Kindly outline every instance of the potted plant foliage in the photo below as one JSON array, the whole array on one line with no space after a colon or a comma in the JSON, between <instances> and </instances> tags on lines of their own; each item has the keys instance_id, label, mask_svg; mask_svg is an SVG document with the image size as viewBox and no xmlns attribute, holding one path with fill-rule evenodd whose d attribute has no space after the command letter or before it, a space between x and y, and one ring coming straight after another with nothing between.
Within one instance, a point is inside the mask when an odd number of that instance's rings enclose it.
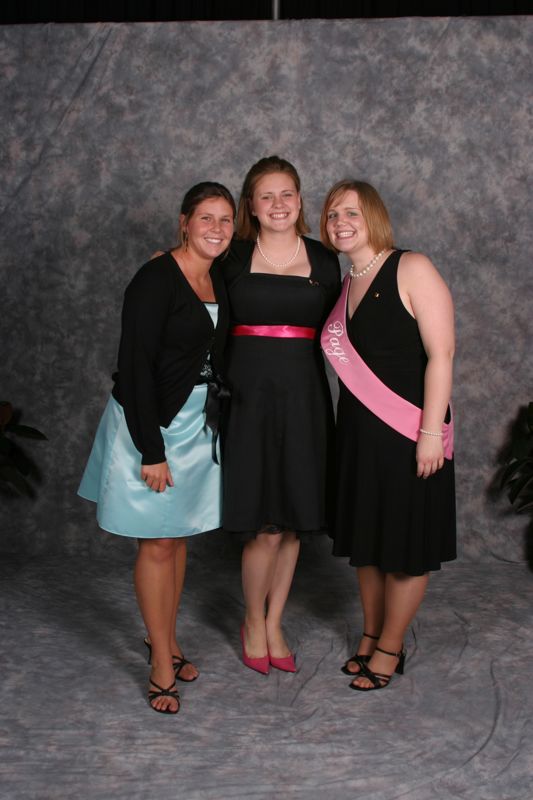
<instances>
[{"instance_id":1,"label":"potted plant foliage","mask_svg":"<svg viewBox=\"0 0 533 800\"><path fill-rule=\"evenodd\" d=\"M509 454L506 460L506 464L501 477L501 487L508 490L508 497L517 512L528 511L533 511L533 402L529 402L527 409L522 409L513 429Z\"/></svg>"},{"instance_id":2,"label":"potted plant foliage","mask_svg":"<svg viewBox=\"0 0 533 800\"><path fill-rule=\"evenodd\" d=\"M5 495L18 496L23 495L31 497L35 496L35 490L32 482L39 481L40 474L37 465L16 440L17 438L39 440L46 440L47 438L42 432L35 428L20 423L21 412L14 410L13 406L8 401L0 401L0 492Z\"/></svg>"}]
</instances>

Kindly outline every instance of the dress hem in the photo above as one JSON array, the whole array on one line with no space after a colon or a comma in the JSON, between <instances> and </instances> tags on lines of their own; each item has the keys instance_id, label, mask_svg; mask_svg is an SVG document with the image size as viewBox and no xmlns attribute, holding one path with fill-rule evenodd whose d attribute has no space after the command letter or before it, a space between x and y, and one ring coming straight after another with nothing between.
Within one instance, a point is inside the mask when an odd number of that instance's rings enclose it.
<instances>
[{"instance_id":1,"label":"dress hem","mask_svg":"<svg viewBox=\"0 0 533 800\"><path fill-rule=\"evenodd\" d=\"M203 528L199 530L188 531L184 533L178 533L163 535L155 535L151 536L127 533L111 529L111 527L107 527L99 520L97 515L96 521L101 530L124 538L137 539L146 539L150 540L161 539L181 539L206 533L221 531L221 526ZM78 496L84 499L94 503L98 506L98 501L92 498L78 492Z\"/></svg>"},{"instance_id":2,"label":"dress hem","mask_svg":"<svg viewBox=\"0 0 533 800\"><path fill-rule=\"evenodd\" d=\"M392 567L388 565L385 567L380 564L372 562L360 563L355 563L354 559L348 554L341 554L332 552L332 555L337 558L348 558L350 566L355 568L374 567L378 569L383 573L387 574L394 573L401 573L413 577L419 577L431 572L436 572L441 570L443 564L451 562L457 559L457 555L443 558L434 564L420 570L414 571L400 567Z\"/></svg>"}]
</instances>

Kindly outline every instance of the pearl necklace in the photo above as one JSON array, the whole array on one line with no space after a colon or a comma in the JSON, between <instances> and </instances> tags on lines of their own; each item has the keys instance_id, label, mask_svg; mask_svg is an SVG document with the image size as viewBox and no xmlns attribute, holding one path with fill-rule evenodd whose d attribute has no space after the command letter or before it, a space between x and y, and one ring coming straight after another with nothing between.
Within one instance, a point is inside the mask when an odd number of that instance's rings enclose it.
<instances>
[{"instance_id":1,"label":"pearl necklace","mask_svg":"<svg viewBox=\"0 0 533 800\"><path fill-rule=\"evenodd\" d=\"M283 263L276 263L272 261L266 256L261 247L260 243L259 234L256 240L256 244L259 252L264 260L271 266L275 268L285 268L289 266L294 262L298 255L300 250L301 242L301 238L302 237L298 236L297 246L295 251L292 257L287 261Z\"/></svg>"},{"instance_id":2,"label":"pearl necklace","mask_svg":"<svg viewBox=\"0 0 533 800\"><path fill-rule=\"evenodd\" d=\"M350 276L353 278L359 278L363 276L369 272L373 268L380 258L385 252L386 248L385 248L377 254L371 260L362 270L358 271L355 268L353 264L351 264L350 271Z\"/></svg>"}]
</instances>

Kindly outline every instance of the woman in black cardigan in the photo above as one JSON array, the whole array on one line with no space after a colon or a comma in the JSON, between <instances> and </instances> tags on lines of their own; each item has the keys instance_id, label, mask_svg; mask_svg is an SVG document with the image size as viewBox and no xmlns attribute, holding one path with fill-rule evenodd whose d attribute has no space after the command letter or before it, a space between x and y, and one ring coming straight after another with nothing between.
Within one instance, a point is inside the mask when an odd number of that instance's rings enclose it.
<instances>
[{"instance_id":1,"label":"woman in black cardigan","mask_svg":"<svg viewBox=\"0 0 533 800\"><path fill-rule=\"evenodd\" d=\"M139 539L139 547L135 570L136 595L149 635L145 641L151 658L149 701L154 711L177 714L180 703L174 680L194 681L199 673L185 658L176 639L176 618L184 579L187 536L221 527L221 477L217 454L218 402L223 394L221 357L228 326L228 312L225 288L214 259L228 249L234 228L235 204L228 190L218 183L205 182L192 187L184 198L180 215L181 245L144 264L126 289L122 317L122 329L115 386L103 416L78 494L97 503L97 522L106 531Z\"/></svg>"}]
</instances>

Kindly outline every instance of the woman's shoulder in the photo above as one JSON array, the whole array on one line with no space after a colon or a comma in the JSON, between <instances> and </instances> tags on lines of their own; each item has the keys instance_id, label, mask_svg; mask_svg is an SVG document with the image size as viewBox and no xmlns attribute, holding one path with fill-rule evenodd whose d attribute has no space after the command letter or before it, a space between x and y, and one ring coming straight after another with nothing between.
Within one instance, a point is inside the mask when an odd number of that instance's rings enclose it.
<instances>
[{"instance_id":1,"label":"woman's shoulder","mask_svg":"<svg viewBox=\"0 0 533 800\"><path fill-rule=\"evenodd\" d=\"M307 250L323 260L328 263L337 264L338 260L336 253L328 248L320 241L304 235L303 237Z\"/></svg>"},{"instance_id":2,"label":"woman's shoulder","mask_svg":"<svg viewBox=\"0 0 533 800\"><path fill-rule=\"evenodd\" d=\"M429 296L432 292L448 291L445 281L437 268L431 259L423 253L414 251L402 251L399 259L398 268L398 279L399 287L410 294L426 295Z\"/></svg>"},{"instance_id":3,"label":"woman's shoulder","mask_svg":"<svg viewBox=\"0 0 533 800\"><path fill-rule=\"evenodd\" d=\"M431 259L423 253L411 250L397 250L398 256L398 271L404 276L411 276L416 279L421 276L423 277L437 272L437 269Z\"/></svg>"},{"instance_id":4,"label":"woman's shoulder","mask_svg":"<svg viewBox=\"0 0 533 800\"><path fill-rule=\"evenodd\" d=\"M233 239L227 252L215 260L216 265L222 274L226 283L232 280L236 277L245 269L251 258L255 244L253 241L245 240Z\"/></svg>"},{"instance_id":5,"label":"woman's shoulder","mask_svg":"<svg viewBox=\"0 0 533 800\"><path fill-rule=\"evenodd\" d=\"M173 259L169 252L159 251L140 267L131 280L126 289L129 294L133 292L154 291L162 290L167 291L169 287L175 282L175 264Z\"/></svg>"},{"instance_id":6,"label":"woman's shoulder","mask_svg":"<svg viewBox=\"0 0 533 800\"><path fill-rule=\"evenodd\" d=\"M309 258L312 264L314 271L320 273L323 280L337 282L340 280L340 268L338 256L335 252L329 249L319 241L305 236L303 237Z\"/></svg>"}]
</instances>

